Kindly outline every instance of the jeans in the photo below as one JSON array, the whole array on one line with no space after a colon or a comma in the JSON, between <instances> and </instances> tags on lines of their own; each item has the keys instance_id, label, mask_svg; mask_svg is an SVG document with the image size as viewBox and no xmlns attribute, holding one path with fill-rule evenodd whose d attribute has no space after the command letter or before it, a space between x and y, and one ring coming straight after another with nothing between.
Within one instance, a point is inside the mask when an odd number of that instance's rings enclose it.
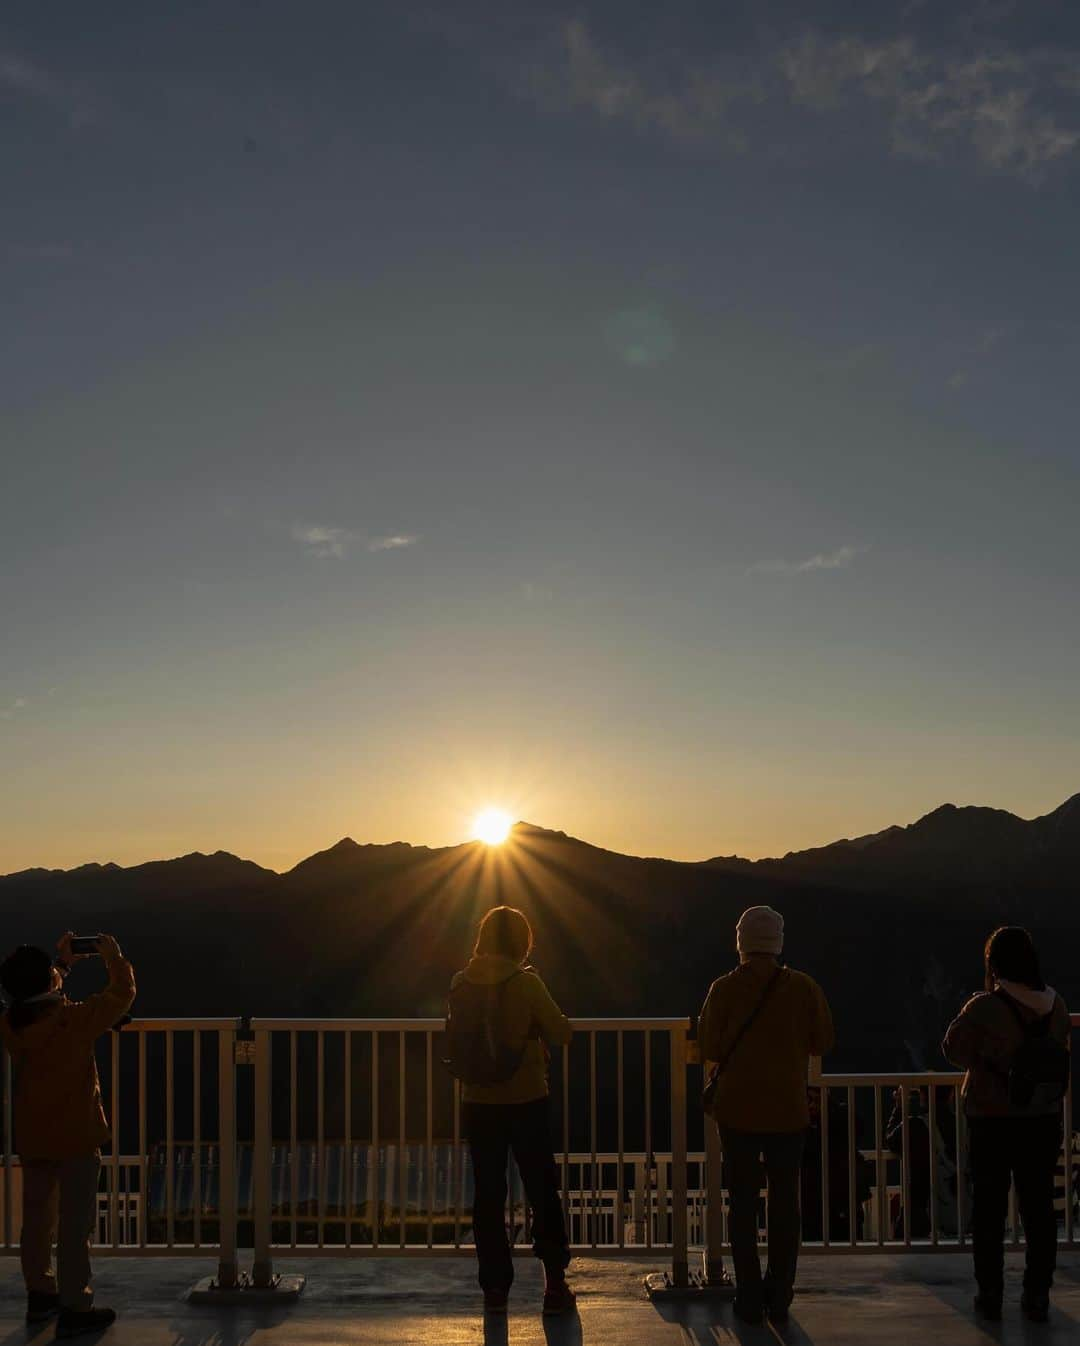
<instances>
[{"instance_id":1,"label":"jeans","mask_svg":"<svg viewBox=\"0 0 1080 1346\"><path fill-rule=\"evenodd\" d=\"M549 1129L547 1097L520 1104L465 1104L464 1128L471 1150L475 1190L473 1216L474 1235L479 1266L479 1283L485 1291L508 1292L515 1276L506 1226L507 1174L508 1153L512 1150L531 1210L534 1255L541 1260L550 1278L560 1278L570 1259L558 1178Z\"/></svg>"},{"instance_id":2,"label":"jeans","mask_svg":"<svg viewBox=\"0 0 1080 1346\"><path fill-rule=\"evenodd\" d=\"M62 1160L24 1159L22 1165L23 1189L23 1215L20 1245L22 1270L28 1293L59 1294L62 1308L84 1310L93 1303L89 1243L95 1220L100 1163L98 1153ZM57 1241L57 1276L53 1270L53 1241Z\"/></svg>"},{"instance_id":3,"label":"jeans","mask_svg":"<svg viewBox=\"0 0 1080 1346\"><path fill-rule=\"evenodd\" d=\"M799 1184L805 1132L755 1133L719 1128L723 1154L725 1183L730 1196L730 1236L738 1299L751 1310L759 1310L765 1305L786 1310L793 1297L800 1238ZM763 1281L757 1248L757 1215L763 1168L768 1180L768 1267Z\"/></svg>"},{"instance_id":4,"label":"jeans","mask_svg":"<svg viewBox=\"0 0 1080 1346\"><path fill-rule=\"evenodd\" d=\"M1003 1253L1004 1229L1011 1179L1015 1182L1019 1212L1023 1223L1026 1245L1025 1291L1036 1299L1048 1296L1056 1266L1057 1220L1054 1205L1055 1174L1062 1143L1062 1123L1059 1114L1029 1117L973 1117L968 1120L973 1202L972 1239L975 1277L982 1295L999 1300L1003 1289Z\"/></svg>"}]
</instances>

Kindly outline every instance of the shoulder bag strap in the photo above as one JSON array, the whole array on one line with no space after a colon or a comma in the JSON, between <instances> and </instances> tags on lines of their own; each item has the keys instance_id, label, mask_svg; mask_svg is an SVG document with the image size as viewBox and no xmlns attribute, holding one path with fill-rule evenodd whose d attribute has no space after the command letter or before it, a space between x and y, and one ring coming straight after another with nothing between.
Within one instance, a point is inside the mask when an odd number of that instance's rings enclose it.
<instances>
[{"instance_id":1,"label":"shoulder bag strap","mask_svg":"<svg viewBox=\"0 0 1080 1346\"><path fill-rule=\"evenodd\" d=\"M740 1043L754 1023L779 982L784 971L783 967L778 967L766 987L753 1010L737 1032L722 1060L715 1064L711 1073L710 1080L716 1079L726 1068Z\"/></svg>"}]
</instances>

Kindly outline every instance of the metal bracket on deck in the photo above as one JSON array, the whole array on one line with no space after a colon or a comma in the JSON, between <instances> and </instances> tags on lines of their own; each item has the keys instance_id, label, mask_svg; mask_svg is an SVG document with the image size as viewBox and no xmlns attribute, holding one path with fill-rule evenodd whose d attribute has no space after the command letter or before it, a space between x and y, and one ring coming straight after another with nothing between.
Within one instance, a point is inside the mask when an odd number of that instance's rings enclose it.
<instances>
[{"instance_id":1,"label":"metal bracket on deck","mask_svg":"<svg viewBox=\"0 0 1080 1346\"><path fill-rule=\"evenodd\" d=\"M735 1286L730 1276L719 1261L710 1263L703 1258L701 1269L691 1271L686 1284L676 1284L670 1272L658 1272L647 1275L644 1282L646 1293L653 1302L683 1301L703 1298L731 1300L735 1295Z\"/></svg>"},{"instance_id":2,"label":"metal bracket on deck","mask_svg":"<svg viewBox=\"0 0 1080 1346\"><path fill-rule=\"evenodd\" d=\"M198 1281L188 1294L188 1302L195 1305L226 1306L265 1305L272 1304L281 1306L295 1303L306 1283L306 1276L274 1274L268 1285L256 1285L247 1273L242 1272L234 1286L223 1286L216 1277L208 1277Z\"/></svg>"}]
</instances>

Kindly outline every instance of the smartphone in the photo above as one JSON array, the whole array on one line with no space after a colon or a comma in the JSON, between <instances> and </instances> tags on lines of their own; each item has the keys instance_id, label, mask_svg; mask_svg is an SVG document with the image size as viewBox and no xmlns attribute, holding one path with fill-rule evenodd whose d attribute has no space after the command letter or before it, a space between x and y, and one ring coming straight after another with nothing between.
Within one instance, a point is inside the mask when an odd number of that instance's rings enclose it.
<instances>
[{"instance_id":1,"label":"smartphone","mask_svg":"<svg viewBox=\"0 0 1080 1346\"><path fill-rule=\"evenodd\" d=\"M98 955L98 942L101 935L92 935L90 936L72 936L70 943L71 953L78 955Z\"/></svg>"}]
</instances>

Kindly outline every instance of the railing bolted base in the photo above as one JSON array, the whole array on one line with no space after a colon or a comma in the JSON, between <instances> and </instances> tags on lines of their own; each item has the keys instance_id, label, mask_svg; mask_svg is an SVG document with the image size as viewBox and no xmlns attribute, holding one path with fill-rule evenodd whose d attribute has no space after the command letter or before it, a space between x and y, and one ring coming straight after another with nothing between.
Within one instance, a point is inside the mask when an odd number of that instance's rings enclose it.
<instances>
[{"instance_id":1,"label":"railing bolted base","mask_svg":"<svg viewBox=\"0 0 1080 1346\"><path fill-rule=\"evenodd\" d=\"M302 1275L287 1275L275 1274L268 1285L256 1285L246 1274L242 1274L235 1285L223 1286L217 1278L204 1278L193 1287L188 1296L188 1303L219 1306L263 1305L267 1304L284 1305L295 1303L304 1287L307 1279Z\"/></svg>"},{"instance_id":2,"label":"railing bolted base","mask_svg":"<svg viewBox=\"0 0 1080 1346\"><path fill-rule=\"evenodd\" d=\"M644 1284L649 1298L655 1302L699 1299L703 1298L729 1300L735 1297L735 1285L721 1266L703 1264L702 1272L693 1271L684 1285L676 1284L668 1272L653 1273L645 1277Z\"/></svg>"}]
</instances>

